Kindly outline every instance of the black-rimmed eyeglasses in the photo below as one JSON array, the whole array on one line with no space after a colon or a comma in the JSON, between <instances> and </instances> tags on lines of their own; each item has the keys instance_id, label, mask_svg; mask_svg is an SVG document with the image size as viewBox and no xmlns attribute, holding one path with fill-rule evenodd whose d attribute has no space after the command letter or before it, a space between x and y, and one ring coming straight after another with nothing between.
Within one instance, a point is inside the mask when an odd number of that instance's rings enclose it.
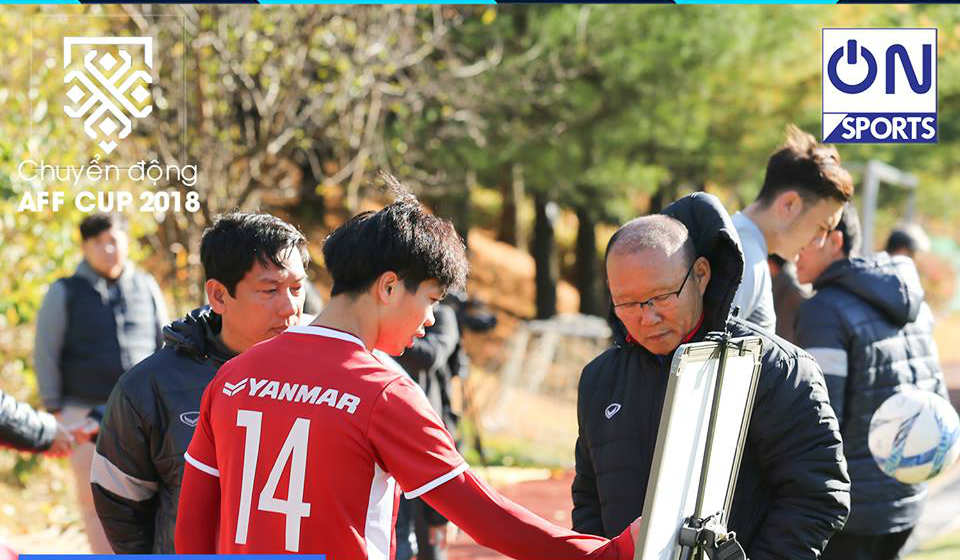
<instances>
[{"instance_id":1,"label":"black-rimmed eyeglasses","mask_svg":"<svg viewBox=\"0 0 960 560\"><path fill-rule=\"evenodd\" d=\"M618 313L634 314L640 314L645 306L662 310L670 309L676 305L695 264L697 259L695 259L688 269L679 288L677 290L651 297L643 301L627 302L618 304L614 304L614 308Z\"/></svg>"}]
</instances>

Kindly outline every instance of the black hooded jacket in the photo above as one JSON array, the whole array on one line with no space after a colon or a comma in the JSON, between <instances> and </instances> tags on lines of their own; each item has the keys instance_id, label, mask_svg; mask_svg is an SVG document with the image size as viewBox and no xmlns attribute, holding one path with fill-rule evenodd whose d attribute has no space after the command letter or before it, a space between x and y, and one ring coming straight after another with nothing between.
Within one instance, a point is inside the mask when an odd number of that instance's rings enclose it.
<instances>
[{"instance_id":1,"label":"black hooded jacket","mask_svg":"<svg viewBox=\"0 0 960 560\"><path fill-rule=\"evenodd\" d=\"M199 416L200 402L204 390L222 364L235 355L218 340L222 319L206 306L193 311L184 318L165 327L163 348L137 364L122 376L109 397L91 470L91 481L96 509L111 545L117 554L151 553L173 554L175 521L185 454Z\"/></svg>"},{"instance_id":2,"label":"black hooded jacket","mask_svg":"<svg viewBox=\"0 0 960 560\"><path fill-rule=\"evenodd\" d=\"M701 341L707 332L727 329L734 337L759 336L763 343L762 364L755 404L732 507L730 529L735 531L750 560L818 558L830 536L842 527L849 510L849 484L836 417L830 406L821 373L815 361L802 350L741 320L729 318L731 303L742 273L743 259L736 233L728 214L715 197L697 192L670 205L664 212L684 222L695 242L697 252L711 261L711 279L704 296L704 321L692 340ZM611 312L611 321L615 334L615 344L585 367L580 381L578 405L579 436L576 447L576 476L573 483L573 522L575 530L610 537L618 534L642 513L670 365L672 356L655 356L637 344L626 342L626 329ZM613 403L620 404L619 411L608 419L605 410Z\"/></svg>"},{"instance_id":3,"label":"black hooded jacket","mask_svg":"<svg viewBox=\"0 0 960 560\"><path fill-rule=\"evenodd\" d=\"M877 465L868 447L869 426L873 414L888 397L907 388L919 388L947 397L945 382L940 368L933 336L933 318L924 296L913 261L905 256L894 257L881 253L872 257L844 259L833 263L815 280L816 295L800 308L796 322L797 342L817 359L823 370L832 405L838 416L852 482L850 515L844 533L873 535L900 532L913 527L919 518L926 493L926 484L906 485L883 473Z\"/></svg>"}]
</instances>

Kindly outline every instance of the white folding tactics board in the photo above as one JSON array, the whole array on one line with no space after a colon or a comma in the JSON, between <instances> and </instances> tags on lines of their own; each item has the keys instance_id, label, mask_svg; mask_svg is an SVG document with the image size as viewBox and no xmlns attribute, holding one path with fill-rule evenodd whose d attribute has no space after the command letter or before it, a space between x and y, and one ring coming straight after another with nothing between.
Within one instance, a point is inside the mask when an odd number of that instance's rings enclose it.
<instances>
[{"instance_id":1,"label":"white folding tactics board","mask_svg":"<svg viewBox=\"0 0 960 560\"><path fill-rule=\"evenodd\" d=\"M717 382L723 344L717 340L681 345L674 355L661 416L656 446L646 493L635 560L676 560L680 552L678 538L680 526L690 516L705 517L719 512L721 524L726 525L744 442L749 424L759 371L761 342L758 337L728 339L722 378ZM715 428L712 439L708 434L714 404L716 408ZM704 491L698 508L698 494L702 483ZM715 398L715 389L719 384L719 398Z\"/></svg>"}]
</instances>

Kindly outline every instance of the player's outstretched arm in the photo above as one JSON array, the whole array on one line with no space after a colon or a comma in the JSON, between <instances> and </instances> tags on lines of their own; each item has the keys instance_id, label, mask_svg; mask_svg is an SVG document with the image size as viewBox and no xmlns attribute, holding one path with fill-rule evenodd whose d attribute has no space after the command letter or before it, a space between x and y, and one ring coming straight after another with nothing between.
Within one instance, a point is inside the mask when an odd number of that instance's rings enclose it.
<instances>
[{"instance_id":1,"label":"player's outstretched arm","mask_svg":"<svg viewBox=\"0 0 960 560\"><path fill-rule=\"evenodd\" d=\"M483 545L520 560L553 560L597 558L625 560L632 560L634 545L630 527L612 541L602 537L582 534L552 524L502 496L475 477L456 449L452 438L428 403L424 394L407 376L398 378L385 387L375 404L367 434L370 442L386 470L394 477L409 499L420 497Z\"/></svg>"},{"instance_id":2,"label":"player's outstretched arm","mask_svg":"<svg viewBox=\"0 0 960 560\"><path fill-rule=\"evenodd\" d=\"M175 548L177 554L212 554L216 552L220 498L219 478L199 470L188 462L185 466L181 488L175 532Z\"/></svg>"},{"instance_id":3,"label":"player's outstretched arm","mask_svg":"<svg viewBox=\"0 0 960 560\"><path fill-rule=\"evenodd\" d=\"M631 560L634 554L635 540L638 533L639 519L612 540L597 536L578 533L558 526L547 521L503 496L477 478L469 469L420 497L481 544L508 556L522 560L601 559Z\"/></svg>"}]
</instances>

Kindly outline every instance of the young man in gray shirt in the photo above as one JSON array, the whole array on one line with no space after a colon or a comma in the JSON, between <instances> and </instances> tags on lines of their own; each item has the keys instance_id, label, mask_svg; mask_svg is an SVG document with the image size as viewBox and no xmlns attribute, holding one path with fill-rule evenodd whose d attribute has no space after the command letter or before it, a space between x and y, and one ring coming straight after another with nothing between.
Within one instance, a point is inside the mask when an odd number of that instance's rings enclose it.
<instances>
[{"instance_id":1,"label":"young man in gray shirt","mask_svg":"<svg viewBox=\"0 0 960 560\"><path fill-rule=\"evenodd\" d=\"M788 261L795 261L801 249L811 243L822 243L838 223L844 204L853 197L853 184L851 176L840 164L839 154L834 147L818 144L814 137L793 125L788 125L786 143L769 158L763 186L756 200L741 212L733 215L733 222L741 241L745 262L742 280L734 298L733 305L740 308L739 316L770 332L775 330L776 316L773 304L772 283L767 260L769 254L776 254Z\"/></svg>"}]
</instances>

